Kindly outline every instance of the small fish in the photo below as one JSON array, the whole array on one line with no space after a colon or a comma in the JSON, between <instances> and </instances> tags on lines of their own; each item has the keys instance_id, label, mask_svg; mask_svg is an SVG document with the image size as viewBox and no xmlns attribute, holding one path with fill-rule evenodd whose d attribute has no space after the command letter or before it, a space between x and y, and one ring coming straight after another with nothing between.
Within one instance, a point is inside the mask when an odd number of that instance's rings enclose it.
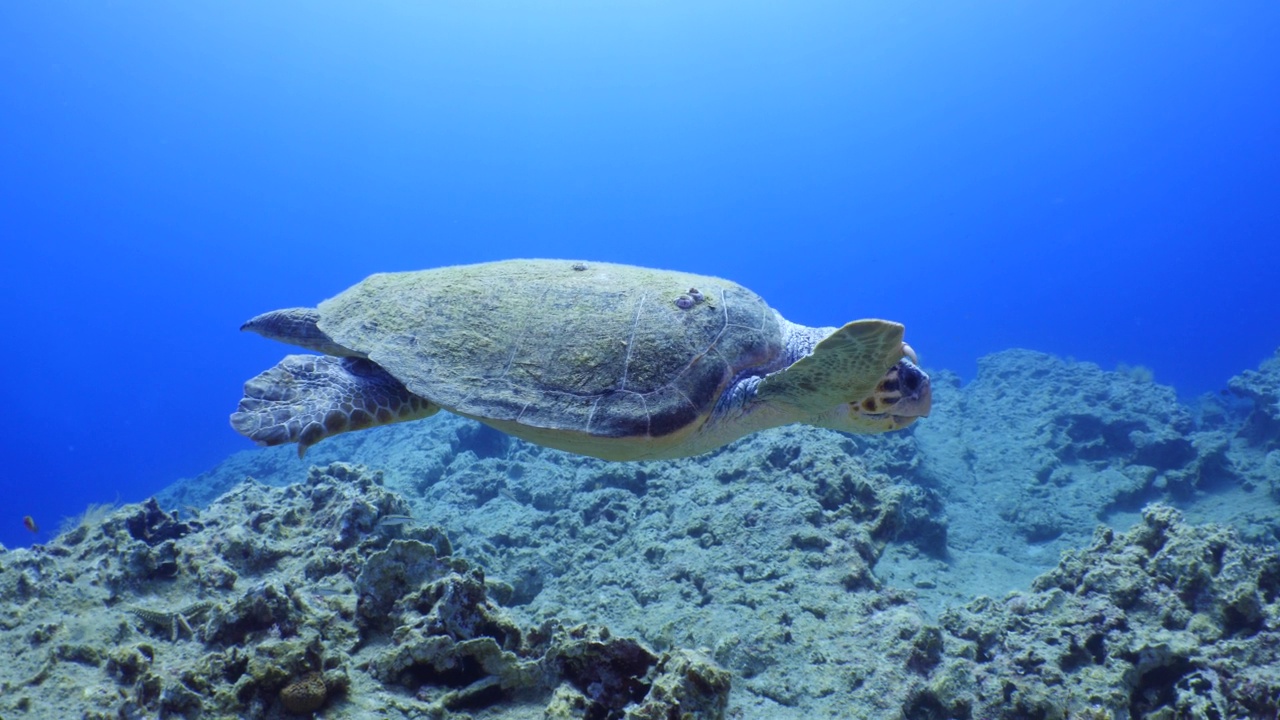
<instances>
[{"instance_id":1,"label":"small fish","mask_svg":"<svg viewBox=\"0 0 1280 720\"><path fill-rule=\"evenodd\" d=\"M38 533L39 529L37 524L30 514L23 517L23 526L29 531L33 533Z\"/></svg>"}]
</instances>

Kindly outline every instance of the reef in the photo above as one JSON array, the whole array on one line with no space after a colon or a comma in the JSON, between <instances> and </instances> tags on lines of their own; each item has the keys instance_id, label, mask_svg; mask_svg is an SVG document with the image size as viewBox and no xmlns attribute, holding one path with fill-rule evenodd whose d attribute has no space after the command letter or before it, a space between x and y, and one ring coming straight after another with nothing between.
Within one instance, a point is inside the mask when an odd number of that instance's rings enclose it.
<instances>
[{"instance_id":1,"label":"reef","mask_svg":"<svg viewBox=\"0 0 1280 720\"><path fill-rule=\"evenodd\" d=\"M1262 363L1257 371L1248 370L1232 379L1228 384L1229 391L1236 396L1252 401L1246 410L1246 415L1237 432L1237 436L1269 453L1280 447L1280 349L1276 354Z\"/></svg>"},{"instance_id":2,"label":"reef","mask_svg":"<svg viewBox=\"0 0 1280 720\"><path fill-rule=\"evenodd\" d=\"M306 482L278 489L249 481L190 518L163 511L155 501L123 507L97 523L86 523L46 546L0 554L0 591L16 608L0 621L11 655L0 686L0 717L165 718L276 718L288 716L482 718L515 708L550 718L619 718L724 717L730 676L698 652L680 649L657 653L636 640L590 624L564 625L553 620L522 629L492 597L494 586L480 568L456 556L440 529L405 521L406 501L383 487L380 475L345 463L312 469Z\"/></svg>"},{"instance_id":3,"label":"reef","mask_svg":"<svg viewBox=\"0 0 1280 720\"><path fill-rule=\"evenodd\" d=\"M1125 533L1099 528L1089 549L1066 553L1056 569L1034 580L1030 592L1013 593L1001 601L983 598L941 616L945 657L916 701L919 707L943 708L953 717L1054 720L1077 717L1136 718L1275 718L1280 706L1280 557L1274 550L1243 544L1229 528L1187 525L1175 509L1158 504L1144 511L1142 522Z\"/></svg>"},{"instance_id":4,"label":"reef","mask_svg":"<svg viewBox=\"0 0 1280 720\"><path fill-rule=\"evenodd\" d=\"M917 558L892 547L875 569L888 582L915 583L931 614L979 594L998 595L1027 586L1035 576L1052 568L1059 554L1087 544L1099 523L1121 529L1139 521L1142 508L1155 501L1177 505L1194 521L1230 524L1250 542L1275 543L1280 537L1280 496L1274 486L1280 475L1280 453L1267 449L1268 436L1253 430L1268 412L1271 388L1280 387L1280 361L1273 359L1232 379L1222 393L1185 405L1171 387L1160 385L1142 368L1101 369L1097 365L1016 349L981 358L976 379L964 386L947 371L934 374L935 413L912 429L910 444L918 463L914 470L894 474L944 496L949 525L946 562L929 569ZM905 438L872 438L858 442L869 447Z\"/></svg>"},{"instance_id":5,"label":"reef","mask_svg":"<svg viewBox=\"0 0 1280 720\"><path fill-rule=\"evenodd\" d=\"M1266 488L1274 503L1280 503L1280 349L1276 354L1264 361L1257 370L1248 370L1231 379L1226 392L1201 399L1201 408L1205 426L1204 445L1214 452L1215 462L1228 474L1239 478L1242 486L1250 488ZM1252 518L1259 535L1270 540L1280 539L1280 519L1273 514Z\"/></svg>"},{"instance_id":6,"label":"reef","mask_svg":"<svg viewBox=\"0 0 1280 720\"><path fill-rule=\"evenodd\" d=\"M769 430L702 457L656 463L605 463L531 446L456 416L391 426L325 440L300 463L290 447L246 452L143 503L92 517L48 546L0 554L0 594L22 610L0 624L17 660L0 673L0 717L58 717L50 709L78 708L84 717L225 716L766 719L852 717L897 719L1275 717L1280 696L1276 672L1280 458L1276 430L1280 355L1232 379L1221 393L1187 404L1139 368L1110 370L1025 350L986 357L967 386L949 372L934 372L935 413L905 432L853 437L801 426Z\"/></svg>"},{"instance_id":7,"label":"reef","mask_svg":"<svg viewBox=\"0 0 1280 720\"><path fill-rule=\"evenodd\" d=\"M1071 363L1050 355L1028 351L1010 351L980 359L978 377L960 393L952 376L944 378L944 395L952 399L950 411L918 430L923 445L939 445L948 441L963 448L963 452L926 452L925 477L966 494L965 501L985 504L1014 530L1019 544L1043 544L1063 538L1073 544L1086 540L1092 527L1111 507L1137 507L1159 495L1154 490L1178 491L1196 483L1200 459L1189 433L1194 429L1191 412L1178 403L1174 389L1153 384L1143 372L1107 372L1089 363ZM1008 491L993 495L983 491L994 486Z\"/></svg>"}]
</instances>

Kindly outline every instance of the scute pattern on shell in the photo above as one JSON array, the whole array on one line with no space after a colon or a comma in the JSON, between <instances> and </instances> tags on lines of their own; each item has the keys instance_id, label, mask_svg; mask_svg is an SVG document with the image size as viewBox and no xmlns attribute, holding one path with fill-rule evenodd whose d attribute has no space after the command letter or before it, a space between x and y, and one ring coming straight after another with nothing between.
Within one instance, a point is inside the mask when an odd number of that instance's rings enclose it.
<instances>
[{"instance_id":1,"label":"scute pattern on shell","mask_svg":"<svg viewBox=\"0 0 1280 720\"><path fill-rule=\"evenodd\" d=\"M596 262L580 270L565 261L528 260L375 275L320 305L320 327L340 344L366 354L414 392L450 410L467 415L549 429L579 431L607 437L662 437L706 419L727 385L744 374L764 374L781 368L784 351L777 314L757 295L730 281L688 274ZM695 286L704 300L683 311L672 301Z\"/></svg>"}]
</instances>

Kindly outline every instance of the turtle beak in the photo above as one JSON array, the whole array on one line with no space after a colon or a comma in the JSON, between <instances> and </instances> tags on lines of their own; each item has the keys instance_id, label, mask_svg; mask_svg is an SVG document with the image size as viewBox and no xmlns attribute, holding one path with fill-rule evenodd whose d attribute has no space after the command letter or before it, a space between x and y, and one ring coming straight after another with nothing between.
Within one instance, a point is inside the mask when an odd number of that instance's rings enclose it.
<instances>
[{"instance_id":1,"label":"turtle beak","mask_svg":"<svg viewBox=\"0 0 1280 720\"><path fill-rule=\"evenodd\" d=\"M932 400L930 379L926 373L913 363L913 358L904 357L896 364L898 387L901 397L892 407L892 415L907 422L911 419L927 416L930 412Z\"/></svg>"}]
</instances>

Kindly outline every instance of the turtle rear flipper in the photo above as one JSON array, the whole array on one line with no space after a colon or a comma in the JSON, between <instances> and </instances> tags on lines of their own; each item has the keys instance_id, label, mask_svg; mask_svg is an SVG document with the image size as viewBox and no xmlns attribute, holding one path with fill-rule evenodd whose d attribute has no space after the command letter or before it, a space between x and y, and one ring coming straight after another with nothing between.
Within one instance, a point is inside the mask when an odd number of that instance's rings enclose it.
<instances>
[{"instance_id":1,"label":"turtle rear flipper","mask_svg":"<svg viewBox=\"0 0 1280 720\"><path fill-rule=\"evenodd\" d=\"M882 388L883 383L894 375L890 372L907 353L903 340L904 328L901 324L882 320L859 320L847 324L832 333L816 345L811 353L784 369L769 375L759 384L757 398L763 401L784 403L797 409L801 415L823 414L842 404L853 403L859 405L858 410L867 413L883 413L904 396L897 388ZM914 416L928 413L927 398L923 407L915 408Z\"/></svg>"},{"instance_id":2,"label":"turtle rear flipper","mask_svg":"<svg viewBox=\"0 0 1280 720\"><path fill-rule=\"evenodd\" d=\"M288 355L275 366L244 383L244 396L229 421L235 430L261 445L272 446L296 441L300 458L309 447L323 439L343 432L427 417L437 412L439 406L409 391L405 386L376 364L362 358L301 355Z\"/></svg>"}]
</instances>

